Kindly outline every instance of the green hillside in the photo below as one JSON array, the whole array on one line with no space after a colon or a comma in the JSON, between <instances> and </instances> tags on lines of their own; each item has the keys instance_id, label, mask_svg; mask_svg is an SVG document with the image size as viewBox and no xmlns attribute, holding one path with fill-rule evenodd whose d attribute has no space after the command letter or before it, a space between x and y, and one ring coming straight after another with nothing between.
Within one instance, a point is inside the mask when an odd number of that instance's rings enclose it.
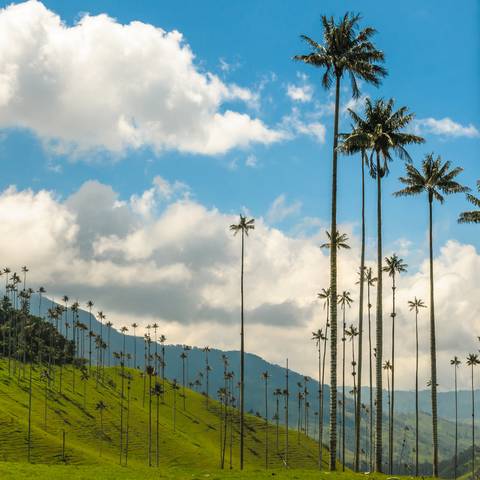
<instances>
[{"instance_id":1,"label":"green hillside","mask_svg":"<svg viewBox=\"0 0 480 480\"><path fill-rule=\"evenodd\" d=\"M108 465L120 463L121 426L121 375L118 367L115 386L115 367L105 368L105 377L98 382L96 377L82 382L80 370L73 372L71 365L63 369L62 394L59 393L59 368L55 373L55 384L40 380L39 370L35 365L32 371L31 462L51 465L63 463L63 431L65 431L65 462L69 465ZM170 382L165 382L165 404L159 399L159 465L165 467L206 468L220 468L220 423L224 421L220 404L210 398L207 412L205 396L186 389L184 410L182 388L174 394ZM28 453L29 365L24 375L8 377L8 359L1 359L0 364L0 461L26 462ZM150 378L140 378L140 371L125 368L125 374L132 374L129 409L128 413L128 380L124 380L122 455L122 464L125 464L127 424L127 415L129 412L128 451L128 466L148 466L149 420L150 397L148 393ZM265 421L246 414L245 433L245 469L265 468ZM297 432L289 431L289 465L296 469L318 469L318 443L308 438L302 434L298 440ZM232 444L231 459L233 469L239 469L239 424L238 411L229 408L228 416L227 443L225 447L225 468L230 468L230 443ZM283 468L285 455L285 428L279 427L279 446L277 454L276 426L269 424L269 468ZM152 463L156 465L156 424L157 396L152 396ZM95 408L101 400L109 407L103 413L102 454L100 458L100 440L101 432L100 411ZM45 432L45 393L47 397L47 426ZM323 466L327 466L328 452L324 451ZM233 412L234 419L232 432L230 426ZM144 386L147 393L144 405ZM75 392L72 384L75 377ZM174 400L178 407L174 411Z\"/></svg>"}]
</instances>

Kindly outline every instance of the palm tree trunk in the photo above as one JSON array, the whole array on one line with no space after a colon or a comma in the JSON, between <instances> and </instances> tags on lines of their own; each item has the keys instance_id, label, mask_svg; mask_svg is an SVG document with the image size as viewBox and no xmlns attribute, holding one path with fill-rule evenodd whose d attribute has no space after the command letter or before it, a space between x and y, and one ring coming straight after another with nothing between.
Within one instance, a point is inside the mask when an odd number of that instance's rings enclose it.
<instances>
[{"instance_id":1,"label":"palm tree trunk","mask_svg":"<svg viewBox=\"0 0 480 480\"><path fill-rule=\"evenodd\" d=\"M265 380L265 399L266 415L265 424L266 432L265 430L266 440L266 467L264 468L268 469L268 412L267 393L267 380Z\"/></svg>"},{"instance_id":2,"label":"palm tree trunk","mask_svg":"<svg viewBox=\"0 0 480 480\"><path fill-rule=\"evenodd\" d=\"M474 414L474 388L473 375L473 371L475 363L472 363L472 375L471 373L472 381L472 480L474 480L475 476L475 442L474 437L475 439Z\"/></svg>"},{"instance_id":3,"label":"palm tree trunk","mask_svg":"<svg viewBox=\"0 0 480 480\"><path fill-rule=\"evenodd\" d=\"M161 396L157 395L157 415L156 434L156 466L158 469L159 465L159 397Z\"/></svg>"},{"instance_id":4,"label":"palm tree trunk","mask_svg":"<svg viewBox=\"0 0 480 480\"><path fill-rule=\"evenodd\" d=\"M319 412L321 415L322 400L323 386L321 382L321 338L318 338L318 358L319 366L318 364L319 372L319 393L318 397L319 403ZM322 449L322 444L319 438L319 455L318 470L321 471ZM278 409L278 396L277 398L277 411ZM321 418L319 418L319 422L321 422ZM320 431L320 423L319 425L319 433ZM277 454L278 452L278 446L277 448ZM315 426L316 428L316 421Z\"/></svg>"},{"instance_id":5,"label":"palm tree trunk","mask_svg":"<svg viewBox=\"0 0 480 480\"><path fill-rule=\"evenodd\" d=\"M415 476L418 477L418 462L419 434L418 430L419 426L418 398L418 314L416 311L416 321L415 325L416 335L416 369L415 392L416 414L416 448L415 446L416 454L416 465Z\"/></svg>"},{"instance_id":6,"label":"palm tree trunk","mask_svg":"<svg viewBox=\"0 0 480 480\"><path fill-rule=\"evenodd\" d=\"M395 271L393 274L393 285L392 290L393 294L392 299L393 303L392 322L392 352L391 375L391 395L390 416L391 420L389 432L389 456L390 460L389 465L389 475L392 475L393 469L393 440L394 418L394 350L395 328L395 319L396 315L395 310Z\"/></svg>"},{"instance_id":7,"label":"palm tree trunk","mask_svg":"<svg viewBox=\"0 0 480 480\"><path fill-rule=\"evenodd\" d=\"M329 446L330 454L329 465L330 471L336 471L337 415L337 343L337 248L330 248L330 279L331 301L331 339L330 343L331 347L330 397L330 437ZM338 134L339 105L340 97L340 76L336 76L335 112L334 129L333 155L332 168L332 194L331 217L331 245L336 245L337 237L336 205L337 199L337 156Z\"/></svg>"},{"instance_id":8,"label":"palm tree trunk","mask_svg":"<svg viewBox=\"0 0 480 480\"><path fill-rule=\"evenodd\" d=\"M432 429L433 451L433 477L438 477L438 441L437 418L437 385L436 362L436 348L435 327L434 304L434 290L433 267L433 227L432 198L429 198L429 209L430 217L429 230L430 252L430 344L431 366L431 394L432 416Z\"/></svg>"},{"instance_id":9,"label":"palm tree trunk","mask_svg":"<svg viewBox=\"0 0 480 480\"><path fill-rule=\"evenodd\" d=\"M240 400L240 407L241 411L240 426L240 470L243 470L244 448L244 282L243 284L244 276L244 231L242 228L242 244L241 267L241 373Z\"/></svg>"},{"instance_id":10,"label":"palm tree trunk","mask_svg":"<svg viewBox=\"0 0 480 480\"><path fill-rule=\"evenodd\" d=\"M324 404L325 377L326 352L328 330L329 320L328 316L329 312L329 299L327 299L327 316L325 333L324 348L323 356L322 373L322 381L321 404L320 410L319 437L319 458L320 456L319 463L321 469L321 464L323 452L323 426Z\"/></svg>"},{"instance_id":11,"label":"palm tree trunk","mask_svg":"<svg viewBox=\"0 0 480 480\"><path fill-rule=\"evenodd\" d=\"M360 270L361 274L360 285L359 313L358 366L358 388L357 399L355 409L355 472L358 472L359 468L360 437L361 427L361 415L360 411L361 399L362 373L362 362L363 350L362 346L363 342L363 309L364 287L365 250L365 193L364 170L364 157L365 153L362 150L362 209L361 258Z\"/></svg>"},{"instance_id":12,"label":"palm tree trunk","mask_svg":"<svg viewBox=\"0 0 480 480\"><path fill-rule=\"evenodd\" d=\"M458 365L454 364L455 372L455 424L455 447L454 468L454 479L456 480L457 478L457 454L458 432L458 421L457 400L457 366Z\"/></svg>"},{"instance_id":13,"label":"palm tree trunk","mask_svg":"<svg viewBox=\"0 0 480 480\"><path fill-rule=\"evenodd\" d=\"M345 304L343 307L343 334L342 341L343 345L342 348L343 352L342 361L343 365L342 366L342 397L343 401L342 414L342 472L346 471L345 470L345 413L346 407L345 384L345 347L346 335L345 330L346 332L345 315Z\"/></svg>"},{"instance_id":14,"label":"palm tree trunk","mask_svg":"<svg viewBox=\"0 0 480 480\"><path fill-rule=\"evenodd\" d=\"M376 399L375 422L376 437L375 438L375 471L382 474L382 417L383 413L382 398L382 366L383 344L383 327L382 304L382 238L381 207L381 181L380 162L378 152L377 154L377 248L377 266L378 270L377 275L378 280L377 289L376 316L376 390L375 395Z\"/></svg>"}]
</instances>

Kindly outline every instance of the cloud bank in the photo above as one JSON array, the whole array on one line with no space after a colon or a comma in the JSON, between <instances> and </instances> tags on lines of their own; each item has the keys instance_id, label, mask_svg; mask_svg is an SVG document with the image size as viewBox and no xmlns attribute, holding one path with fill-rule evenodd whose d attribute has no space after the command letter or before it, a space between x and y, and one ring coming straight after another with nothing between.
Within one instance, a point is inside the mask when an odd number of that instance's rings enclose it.
<instances>
[{"instance_id":1,"label":"cloud bank","mask_svg":"<svg viewBox=\"0 0 480 480\"><path fill-rule=\"evenodd\" d=\"M285 132L269 129L261 120L224 108L225 102L238 101L255 104L259 95L234 84L225 84L215 75L203 71L195 65L195 55L179 31L168 32L137 21L124 26L104 14L96 16L85 15L74 27L65 26L60 17L35 0L10 6L0 11L0 128L17 127L29 129L43 139L46 148L52 153L76 155L106 150L120 155L125 149L148 146L158 151L167 150L203 154L222 154L235 147L245 147L254 142L267 145L285 138Z\"/></svg>"}]
</instances>

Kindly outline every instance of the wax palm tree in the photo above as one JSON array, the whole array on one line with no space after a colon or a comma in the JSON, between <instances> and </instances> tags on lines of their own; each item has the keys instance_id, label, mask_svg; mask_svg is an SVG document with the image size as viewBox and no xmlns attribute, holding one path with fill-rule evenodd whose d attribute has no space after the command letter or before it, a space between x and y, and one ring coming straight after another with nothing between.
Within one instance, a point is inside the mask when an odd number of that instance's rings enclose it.
<instances>
[{"instance_id":1,"label":"wax palm tree","mask_svg":"<svg viewBox=\"0 0 480 480\"><path fill-rule=\"evenodd\" d=\"M131 373L130 372L125 375L128 381L127 388L127 421L126 440L125 461L125 465L127 468L128 464L128 457L129 435L129 422L130 400L130 391L131 387L130 384L133 379L133 377Z\"/></svg>"},{"instance_id":2,"label":"wax palm tree","mask_svg":"<svg viewBox=\"0 0 480 480\"><path fill-rule=\"evenodd\" d=\"M174 392L174 432L176 428L176 391L180 388L179 385L178 379L174 378L172 381L171 386L171 388Z\"/></svg>"},{"instance_id":3,"label":"wax palm tree","mask_svg":"<svg viewBox=\"0 0 480 480\"><path fill-rule=\"evenodd\" d=\"M91 377L92 373L91 369L92 367L92 363L91 359L92 351L92 345L91 341L92 339L92 335L89 335L89 374ZM89 332L92 332L91 320L92 314L92 308L94 304L90 299L87 303L87 307L89 308Z\"/></svg>"},{"instance_id":4,"label":"wax palm tree","mask_svg":"<svg viewBox=\"0 0 480 480\"><path fill-rule=\"evenodd\" d=\"M433 153L426 156L422 162L422 173L412 165L405 164L407 172L406 177L400 177L399 181L407 186L403 189L394 193L393 196L411 196L426 192L429 204L429 233L430 255L430 340L431 374L432 386L431 390L433 443L433 476L438 477L438 444L437 421L437 395L436 382L437 378L436 365L436 340L434 306L433 250L433 199L443 203L444 199L443 195L468 192L470 189L453 180L463 170L460 166L448 171L452 162L446 161L443 166L439 155L435 161Z\"/></svg>"},{"instance_id":5,"label":"wax palm tree","mask_svg":"<svg viewBox=\"0 0 480 480\"><path fill-rule=\"evenodd\" d=\"M416 417L415 423L416 423L415 431L416 441L415 454L416 452L416 472L415 476L418 476L418 452L419 448L418 441L419 434L418 427L418 420L419 422L418 413L418 318L419 308L426 308L426 306L422 300L415 297L415 301L408 301L408 303L410 310L415 309L415 328L416 350L416 362L415 391Z\"/></svg>"},{"instance_id":6,"label":"wax palm tree","mask_svg":"<svg viewBox=\"0 0 480 480\"><path fill-rule=\"evenodd\" d=\"M414 114L405 115L408 110L405 106L394 112L395 99L391 99L387 102L383 99L376 100L373 104L368 97L365 104L365 120L349 108L348 110L354 125L354 132L345 140L343 148L353 149L362 148L371 152L369 161L371 168L371 174L377 179L377 254L378 282L376 322L377 326L376 387L376 433L375 470L381 474L382 468L382 383L383 331L382 298L382 249L381 194L381 179L388 174L388 161L392 161L391 151L401 158L411 162L410 157L405 149L406 145L424 143L424 139L415 135L400 132L413 120Z\"/></svg>"},{"instance_id":7,"label":"wax palm tree","mask_svg":"<svg viewBox=\"0 0 480 480\"><path fill-rule=\"evenodd\" d=\"M474 417L475 419L474 412L474 387L473 372L474 366L480 364L480 361L477 354L469 354L467 358L466 364L472 367L471 373L472 395L472 480L475 478L475 436Z\"/></svg>"},{"instance_id":8,"label":"wax palm tree","mask_svg":"<svg viewBox=\"0 0 480 480\"><path fill-rule=\"evenodd\" d=\"M209 371L211 370L211 366L209 369L208 360L208 354L210 351L210 350L209 346L205 346L202 351L206 354L206 365L205 369L207 373L206 376L207 389L206 392L206 409L208 410L209 387Z\"/></svg>"},{"instance_id":9,"label":"wax palm tree","mask_svg":"<svg viewBox=\"0 0 480 480\"><path fill-rule=\"evenodd\" d=\"M350 297L350 292L344 291L338 298L337 303L341 305L341 308L343 312L343 336L342 334L343 349L342 364L343 362L342 375L342 397L344 404L342 410L342 448L343 470L344 472L345 454L345 406L346 408L345 399L345 352L346 330L346 319L345 321L346 305L350 308L353 301ZM333 324L332 326L332 332L333 330Z\"/></svg>"},{"instance_id":10,"label":"wax palm tree","mask_svg":"<svg viewBox=\"0 0 480 480\"><path fill-rule=\"evenodd\" d=\"M158 469L159 465L159 404L160 396L167 392L162 388L162 386L159 382L155 382L155 383L154 387L150 390L150 396L155 395L157 398L157 409L156 430L156 466Z\"/></svg>"},{"instance_id":11,"label":"wax palm tree","mask_svg":"<svg viewBox=\"0 0 480 480\"><path fill-rule=\"evenodd\" d=\"M185 405L185 360L187 357L187 355L183 352L182 352L179 357L180 358L182 359L182 375L183 395L183 407L184 411L186 410Z\"/></svg>"},{"instance_id":12,"label":"wax palm tree","mask_svg":"<svg viewBox=\"0 0 480 480\"><path fill-rule=\"evenodd\" d=\"M150 394L149 403L149 419L148 442L148 467L152 466L151 463L151 436L152 432L151 427L151 416L152 398ZM154 367L150 365L149 364L146 368L146 374L149 378L149 392L151 392L152 388L152 377L156 375L156 373Z\"/></svg>"},{"instance_id":13,"label":"wax palm tree","mask_svg":"<svg viewBox=\"0 0 480 480\"><path fill-rule=\"evenodd\" d=\"M85 368L81 370L81 375L80 379L84 382L84 404L83 406L84 416L86 416L86 383L89 378L90 378L86 369Z\"/></svg>"},{"instance_id":14,"label":"wax palm tree","mask_svg":"<svg viewBox=\"0 0 480 480\"><path fill-rule=\"evenodd\" d=\"M391 371L391 404L390 408L391 412L391 428L389 432L389 457L391 458L389 475L392 475L393 461L393 436L394 414L394 371L395 361L394 363L395 319L396 315L395 310L395 295L396 287L395 282L396 274L407 272L406 268L408 265L403 263L403 259L397 257L396 252L390 257L385 257L386 264L383 268L383 271L388 273L391 278L392 276L392 311L391 315L392 321L392 348Z\"/></svg>"},{"instance_id":15,"label":"wax palm tree","mask_svg":"<svg viewBox=\"0 0 480 480\"><path fill-rule=\"evenodd\" d=\"M162 346L162 366L161 364L162 370L162 386L164 389L164 385L165 375L164 368L167 364L165 362L165 342L167 339L166 335L161 334L159 340Z\"/></svg>"},{"instance_id":16,"label":"wax palm tree","mask_svg":"<svg viewBox=\"0 0 480 480\"><path fill-rule=\"evenodd\" d=\"M480 223L480 210L476 210L470 211L460 213L460 218L456 221L459 223L476 223L476 224ZM467 200L475 206L480 208L480 200L474 196L470 194L466 194ZM480 180L477 180L476 184L478 192L480 193Z\"/></svg>"},{"instance_id":17,"label":"wax palm tree","mask_svg":"<svg viewBox=\"0 0 480 480\"><path fill-rule=\"evenodd\" d=\"M391 371L391 363L389 359L384 362L383 366L383 370L385 370L387 375L387 382L388 404L388 431L390 431L391 423L390 396L390 376L389 371ZM388 458L389 470L390 472L390 467L392 460L392 459L389 455Z\"/></svg>"},{"instance_id":18,"label":"wax palm tree","mask_svg":"<svg viewBox=\"0 0 480 480\"><path fill-rule=\"evenodd\" d=\"M244 273L244 239L245 235L248 236L248 231L255 229L254 225L255 219L248 220L240 214L240 222L236 225L234 224L230 225L230 230L234 232L234 236L240 231L242 235L241 276L241 373L240 404L240 469L243 470L244 433L244 385L245 381L244 376L244 345L245 341L244 336L244 297L243 290L244 281L243 283Z\"/></svg>"},{"instance_id":19,"label":"wax palm tree","mask_svg":"<svg viewBox=\"0 0 480 480\"><path fill-rule=\"evenodd\" d=\"M138 326L136 323L132 323L131 326L134 330L134 368L137 368L136 355L136 328L138 328Z\"/></svg>"},{"instance_id":20,"label":"wax palm tree","mask_svg":"<svg viewBox=\"0 0 480 480\"><path fill-rule=\"evenodd\" d=\"M368 143L364 145L355 145L348 147L344 143L337 148L342 153L350 155L361 153L361 169L362 191L361 212L362 220L361 243L361 254L360 271L362 278L365 271L365 181L365 165L369 166L369 160L366 151L369 147ZM362 375L363 349L363 319L364 281L359 281L360 286L359 299L359 330L358 373L358 400L356 404L355 418L359 419L361 415L360 409L361 399ZM360 437L360 422L355 423L355 460L354 468L357 473L359 469L359 459ZM350 135L340 135L345 139ZM354 128L352 133L356 133Z\"/></svg>"},{"instance_id":21,"label":"wax palm tree","mask_svg":"<svg viewBox=\"0 0 480 480\"><path fill-rule=\"evenodd\" d=\"M322 329L318 329L318 332L312 332L312 340L316 340L316 344L318 347L319 374L319 393L318 397L319 403L319 411L322 412L323 408L323 388L324 390L323 378L321 370L321 342L323 341L325 346L326 339L327 341L326 335L323 334ZM319 425L319 470L321 470L321 454L322 444L320 436L320 422ZM318 421L323 423L321 417ZM325 360L325 354L324 357Z\"/></svg>"},{"instance_id":22,"label":"wax palm tree","mask_svg":"<svg viewBox=\"0 0 480 480\"><path fill-rule=\"evenodd\" d=\"M349 340L352 344L352 373L354 388L353 387L354 395L354 401L355 423L355 431L357 430L356 427L357 422L360 423L360 417L357 417L356 413L357 411L356 405L358 400L357 396L358 394L356 383L356 372L355 349L355 339L359 334L359 329L352 324L349 329L347 329L345 333L349 338Z\"/></svg>"},{"instance_id":23,"label":"wax palm tree","mask_svg":"<svg viewBox=\"0 0 480 480\"><path fill-rule=\"evenodd\" d=\"M263 372L261 376L259 377L265 380L265 406L266 410L265 423L266 447L266 459L265 461L266 469L268 469L268 404L267 400L268 390L267 392L268 379L272 377L272 375L268 375L268 370L264 372Z\"/></svg>"},{"instance_id":24,"label":"wax palm tree","mask_svg":"<svg viewBox=\"0 0 480 480\"><path fill-rule=\"evenodd\" d=\"M317 67L326 67L326 72L323 77L322 84L325 89L330 89L334 78L336 85L334 131L332 174L332 203L331 230L334 234L334 244L336 239L337 226L336 217L337 183L337 156L338 130L340 103L340 81L344 74L349 74L351 79L353 98L360 99L360 92L357 85L356 77L376 86L380 84L380 78L386 76L387 72L383 67L375 64L384 61L384 53L375 49L374 45L369 39L377 32L372 28L365 28L356 34L361 16L346 13L342 21L336 24L333 16L329 19L325 16L321 17L324 35L324 46L305 36L300 37L308 43L313 52L308 55L297 55L292 58ZM335 454L336 450L336 349L336 330L331 335L332 352L331 372L331 391L330 434L330 470L336 470ZM337 252L333 250L330 260L330 276L332 296L332 331L337 322L336 302L337 292Z\"/></svg>"},{"instance_id":25,"label":"wax palm tree","mask_svg":"<svg viewBox=\"0 0 480 480\"><path fill-rule=\"evenodd\" d=\"M40 286L38 291L37 292L39 295L39 317L41 317L41 309L42 295L47 292L43 286ZM0 273L1 275L1 271Z\"/></svg>"},{"instance_id":26,"label":"wax palm tree","mask_svg":"<svg viewBox=\"0 0 480 480\"><path fill-rule=\"evenodd\" d=\"M100 410L101 420L101 426L100 445L100 458L102 455L102 447L103 427L103 410L107 410L108 408L108 406L101 400L97 403L96 408L96 410Z\"/></svg>"},{"instance_id":27,"label":"wax palm tree","mask_svg":"<svg viewBox=\"0 0 480 480\"><path fill-rule=\"evenodd\" d=\"M40 376L40 380L45 381L45 392L44 413L44 429L46 433L47 425L47 400L48 388L48 384L51 378L49 373L47 369L44 369Z\"/></svg>"},{"instance_id":28,"label":"wax palm tree","mask_svg":"<svg viewBox=\"0 0 480 480\"><path fill-rule=\"evenodd\" d=\"M276 431L277 439L277 453L278 455L279 439L279 418L280 420L279 413L279 396L283 395L282 389L278 388L276 388L273 393L274 396L275 394L276 400L276 413L274 417L274 420L276 420L277 432Z\"/></svg>"},{"instance_id":29,"label":"wax palm tree","mask_svg":"<svg viewBox=\"0 0 480 480\"><path fill-rule=\"evenodd\" d=\"M451 365L453 365L455 370L455 444L454 467L454 479L457 480L457 455L458 433L458 421L457 398L457 370L458 366L461 362L456 355L452 361L451 359ZM473 364L472 369L473 371Z\"/></svg>"},{"instance_id":30,"label":"wax palm tree","mask_svg":"<svg viewBox=\"0 0 480 480\"><path fill-rule=\"evenodd\" d=\"M107 333L108 353L108 367L110 367L110 334L111 328L113 325L114 324L110 321L109 321L104 325L108 328ZM124 350L125 352L125 349Z\"/></svg>"},{"instance_id":31,"label":"wax palm tree","mask_svg":"<svg viewBox=\"0 0 480 480\"><path fill-rule=\"evenodd\" d=\"M65 322L67 321L68 305L69 297L68 295L64 295L62 298L62 300L65 304L64 310L63 310L65 313ZM62 324L60 321L60 334L62 334Z\"/></svg>"}]
</instances>

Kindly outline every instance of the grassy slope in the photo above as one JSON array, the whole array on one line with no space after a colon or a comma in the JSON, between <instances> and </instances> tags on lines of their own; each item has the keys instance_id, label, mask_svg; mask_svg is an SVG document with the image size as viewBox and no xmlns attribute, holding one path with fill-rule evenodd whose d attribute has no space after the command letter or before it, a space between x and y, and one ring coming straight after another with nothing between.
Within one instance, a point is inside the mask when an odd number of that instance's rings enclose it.
<instances>
[{"instance_id":1,"label":"grassy slope","mask_svg":"<svg viewBox=\"0 0 480 480\"><path fill-rule=\"evenodd\" d=\"M115 378L115 368L105 369L108 376L104 385L96 386L96 379L91 378L87 381L86 398L86 416L83 412L84 386L77 370L75 379L76 387L73 394L72 370L70 366L64 372L62 383L62 394L59 393L59 371L57 367L55 382L47 391L47 428L44 432L45 382L40 382L38 368L33 371L32 394L32 442L31 459L33 463L62 464L62 428L66 433L66 456L69 465L84 466L105 466L119 463L120 444L121 378L117 375L117 388L108 387L107 380ZM219 403L210 399L210 411L205 409L205 397L190 390L186 390L186 411L183 411L182 389L177 392L176 430L173 429L174 413L173 407L174 395L166 381L165 404L160 404L160 437L159 460L161 466L176 466L190 468L220 468L220 432ZM28 365L25 380L22 375L19 388L17 376L8 377L7 361L0 359L0 461L23 462L27 461L28 407ZM134 467L148 466L148 446L149 400L148 395L143 406L143 394L144 380L140 378L138 370L126 369L134 376L131 391L128 465ZM265 421L246 415L245 469L262 469L265 465ZM318 465L318 444L309 438L309 456L306 450L306 437L302 434L298 445L296 432L289 431L289 457L291 467L295 469L316 469ZM269 468L283 468L285 430L280 426L279 454L276 453L276 427L269 423ZM237 418L234 433L232 463L234 470L239 468L239 427ZM95 407L101 399L109 408L103 414L103 435L102 458L99 454L100 434L100 413ZM156 397L152 398L152 463L155 465ZM126 398L124 404L124 447L126 430ZM328 452L323 452L323 466L327 466ZM227 444L226 465L229 469L229 448ZM127 390L125 381L125 398Z\"/></svg>"}]
</instances>

